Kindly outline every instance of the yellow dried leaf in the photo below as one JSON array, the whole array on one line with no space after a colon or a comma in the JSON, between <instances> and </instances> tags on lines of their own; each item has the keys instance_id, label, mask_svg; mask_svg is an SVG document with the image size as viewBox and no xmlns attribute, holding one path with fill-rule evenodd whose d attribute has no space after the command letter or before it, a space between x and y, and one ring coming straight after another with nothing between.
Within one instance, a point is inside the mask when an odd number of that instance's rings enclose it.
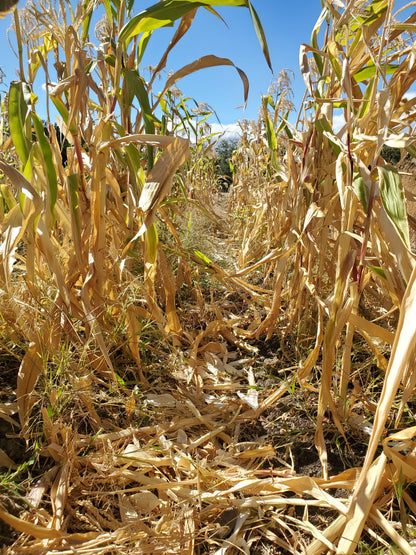
<instances>
[{"instance_id":1,"label":"yellow dried leaf","mask_svg":"<svg viewBox=\"0 0 416 555\"><path fill-rule=\"evenodd\" d=\"M18 406L19 417L23 432L27 430L28 423L31 411L35 401L32 396L34 389L43 367L43 361L40 346L34 342L32 342L22 360L18 373L16 395Z\"/></svg>"},{"instance_id":2,"label":"yellow dried leaf","mask_svg":"<svg viewBox=\"0 0 416 555\"><path fill-rule=\"evenodd\" d=\"M53 529L47 528L25 521L14 516L0 509L0 518L10 526L19 532L30 535L38 539L47 539L51 540L56 539L60 539L64 537L64 535L61 531Z\"/></svg>"},{"instance_id":3,"label":"yellow dried leaf","mask_svg":"<svg viewBox=\"0 0 416 555\"><path fill-rule=\"evenodd\" d=\"M50 494L53 512L53 521L52 526L57 530L61 529L64 518L64 510L68 494L68 490L71 464L67 461L62 467L52 486Z\"/></svg>"},{"instance_id":4,"label":"yellow dried leaf","mask_svg":"<svg viewBox=\"0 0 416 555\"><path fill-rule=\"evenodd\" d=\"M160 275L164 288L165 293L166 305L165 309L167 322L165 329L167 333L181 334L182 328L176 311L175 300L176 289L175 291L175 281L173 273L168 263L165 255L162 249L159 247L159 258L158 256Z\"/></svg>"},{"instance_id":5,"label":"yellow dried leaf","mask_svg":"<svg viewBox=\"0 0 416 555\"><path fill-rule=\"evenodd\" d=\"M134 414L136 405L135 398L134 394L132 394L127 400L125 404L126 414L128 420L130 420L133 415Z\"/></svg>"},{"instance_id":6,"label":"yellow dried leaf","mask_svg":"<svg viewBox=\"0 0 416 555\"><path fill-rule=\"evenodd\" d=\"M150 172L147 178L140 197L139 206L143 213L144 217L144 223L132 241L136 240L139 237L151 226L155 219L157 209L160 204L169 193L172 185L173 177L178 167L188 160L190 156L189 141L178 137L175 138L162 153L154 166Z\"/></svg>"},{"instance_id":7,"label":"yellow dried leaf","mask_svg":"<svg viewBox=\"0 0 416 555\"><path fill-rule=\"evenodd\" d=\"M346 525L338 545L338 553L345 555L351 555L354 553L369 513L373 505L376 496L381 485L387 460L386 456L382 454L365 474L355 495L349 511L350 516L347 520Z\"/></svg>"},{"instance_id":8,"label":"yellow dried leaf","mask_svg":"<svg viewBox=\"0 0 416 555\"><path fill-rule=\"evenodd\" d=\"M274 448L270 445L265 445L265 446L255 449L248 450L237 454L236 457L243 460L248 459L258 458L275 457L276 455Z\"/></svg>"}]
</instances>

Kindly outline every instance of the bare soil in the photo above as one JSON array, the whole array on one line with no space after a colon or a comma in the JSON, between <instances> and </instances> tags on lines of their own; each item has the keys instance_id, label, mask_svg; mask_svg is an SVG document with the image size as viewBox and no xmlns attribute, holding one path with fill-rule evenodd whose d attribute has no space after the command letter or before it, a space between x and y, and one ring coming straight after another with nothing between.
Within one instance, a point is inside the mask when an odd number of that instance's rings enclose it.
<instances>
[{"instance_id":1,"label":"bare soil","mask_svg":"<svg viewBox=\"0 0 416 555\"><path fill-rule=\"evenodd\" d=\"M240 440L271 444L276 451L277 459L269 459L268 464L271 469L284 463L298 475L322 477L322 468L314 442L318 397L317 392L300 389L294 378L292 371L285 370L285 356L280 348L278 338L273 338L260 344L260 351L254 365L256 382L261 388L270 389L284 381L287 385L288 393L256 419L242 427ZM328 414L325 432L328 454L328 470L330 475L336 475L348 468L361 466L365 456L368 438L355 428L346 428L344 438L339 432Z\"/></svg>"}]
</instances>

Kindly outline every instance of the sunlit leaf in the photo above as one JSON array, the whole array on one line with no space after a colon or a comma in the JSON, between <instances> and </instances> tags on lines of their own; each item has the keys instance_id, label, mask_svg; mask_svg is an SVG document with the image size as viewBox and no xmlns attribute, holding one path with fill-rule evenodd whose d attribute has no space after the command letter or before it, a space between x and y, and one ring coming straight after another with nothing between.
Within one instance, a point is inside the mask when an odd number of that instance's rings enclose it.
<instances>
[{"instance_id":1,"label":"sunlit leaf","mask_svg":"<svg viewBox=\"0 0 416 555\"><path fill-rule=\"evenodd\" d=\"M30 91L26 83L19 82L12 82L10 86L9 97L9 118L10 132L17 152L24 166L29 158L30 144L26 134L26 119L29 112Z\"/></svg>"},{"instance_id":2,"label":"sunlit leaf","mask_svg":"<svg viewBox=\"0 0 416 555\"><path fill-rule=\"evenodd\" d=\"M154 114L149 102L148 94L145 88L144 82L136 70L131 70L125 69L124 74L125 77L123 85L123 89L127 96L126 103L129 107L135 95L138 100L142 110L144 125L146 133L151 134L155 134L155 121L158 121ZM153 168L153 149L150 145L148 148L148 159L149 169Z\"/></svg>"},{"instance_id":3,"label":"sunlit leaf","mask_svg":"<svg viewBox=\"0 0 416 555\"><path fill-rule=\"evenodd\" d=\"M354 175L352 184L353 188L361 203L366 213L368 209L369 191L360 173L356 172Z\"/></svg>"},{"instance_id":4,"label":"sunlit leaf","mask_svg":"<svg viewBox=\"0 0 416 555\"><path fill-rule=\"evenodd\" d=\"M43 166L47 176L47 180L49 188L49 192L50 210L53 215L54 208L57 198L57 177L53 160L51 147L47 138L46 138L43 124L39 117L34 113L32 113L32 119L40 147L43 160Z\"/></svg>"},{"instance_id":5,"label":"sunlit leaf","mask_svg":"<svg viewBox=\"0 0 416 555\"><path fill-rule=\"evenodd\" d=\"M151 32L158 28L166 26L172 26L174 22L182 17L192 10L199 7L222 6L239 6L249 8L255 30L266 60L271 70L270 57L264 31L258 16L251 3L250 0L207 0L203 1L187 0L164 0L144 10L134 17L129 20L120 33L120 40L127 40L140 33Z\"/></svg>"},{"instance_id":6,"label":"sunlit leaf","mask_svg":"<svg viewBox=\"0 0 416 555\"><path fill-rule=\"evenodd\" d=\"M404 191L398 172L394 167L385 165L378 168L380 180L380 196L384 207L389 217L395 226L406 245L410 245L408 221Z\"/></svg>"},{"instance_id":7,"label":"sunlit leaf","mask_svg":"<svg viewBox=\"0 0 416 555\"><path fill-rule=\"evenodd\" d=\"M67 125L70 121L70 115L68 110L62 100L57 96L55 96L51 95L51 99L59 113ZM71 122L69 128L70 132L74 135L78 135L78 130L74 122Z\"/></svg>"},{"instance_id":8,"label":"sunlit leaf","mask_svg":"<svg viewBox=\"0 0 416 555\"><path fill-rule=\"evenodd\" d=\"M353 75L357 83L365 80L369 80L371 78L376 74L377 68L374 64L369 64ZM385 70L387 75L391 75L396 71L399 66L396 64L388 64L382 68Z\"/></svg>"},{"instance_id":9,"label":"sunlit leaf","mask_svg":"<svg viewBox=\"0 0 416 555\"><path fill-rule=\"evenodd\" d=\"M202 252L198 250L193 250L194 254L205 264L207 265L211 264L211 260L204 254Z\"/></svg>"}]
</instances>

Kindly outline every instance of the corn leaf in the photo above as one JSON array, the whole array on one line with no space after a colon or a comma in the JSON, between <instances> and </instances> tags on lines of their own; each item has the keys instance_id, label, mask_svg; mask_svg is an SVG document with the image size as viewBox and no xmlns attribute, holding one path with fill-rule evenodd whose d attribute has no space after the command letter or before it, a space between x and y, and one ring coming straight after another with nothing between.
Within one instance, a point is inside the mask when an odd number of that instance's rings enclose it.
<instances>
[{"instance_id":1,"label":"corn leaf","mask_svg":"<svg viewBox=\"0 0 416 555\"><path fill-rule=\"evenodd\" d=\"M269 52L265 35L260 21L258 16L251 3L250 0L247 0L247 2L250 12L255 30L258 39L267 63L271 71L273 72Z\"/></svg>"},{"instance_id":2,"label":"corn leaf","mask_svg":"<svg viewBox=\"0 0 416 555\"><path fill-rule=\"evenodd\" d=\"M25 166L29 157L30 147L30 143L25 133L25 126L29 108L30 91L28 91L28 87L25 83L19 82L12 82L10 86L9 95L9 119L10 131L15 148L23 166Z\"/></svg>"},{"instance_id":3,"label":"corn leaf","mask_svg":"<svg viewBox=\"0 0 416 555\"><path fill-rule=\"evenodd\" d=\"M71 220L72 236L75 247L75 251L80 268L82 267L82 253L81 232L81 228L79 204L79 180L77 174L72 174L67 177L68 199L70 208Z\"/></svg>"},{"instance_id":4,"label":"corn leaf","mask_svg":"<svg viewBox=\"0 0 416 555\"><path fill-rule=\"evenodd\" d=\"M65 105L59 97L51 95L50 97L56 108L63 119L67 126L70 120L69 117L69 112ZM79 134L76 126L75 123L71 122L69 128L69 130L73 136Z\"/></svg>"},{"instance_id":5,"label":"corn leaf","mask_svg":"<svg viewBox=\"0 0 416 555\"><path fill-rule=\"evenodd\" d=\"M38 115L32 112L32 119L42 154L43 162L43 166L46 173L49 190L49 204L51 213L52 215L57 198L57 177L53 160L51 147L48 140L45 135L43 124Z\"/></svg>"},{"instance_id":6,"label":"corn leaf","mask_svg":"<svg viewBox=\"0 0 416 555\"><path fill-rule=\"evenodd\" d=\"M366 185L360 173L354 173L352 185L353 189L360 201L363 207L366 212L368 211L369 193L368 187Z\"/></svg>"},{"instance_id":7,"label":"corn leaf","mask_svg":"<svg viewBox=\"0 0 416 555\"><path fill-rule=\"evenodd\" d=\"M233 66L239 74L244 86L244 101L247 102L249 87L249 83L246 74L231 61L227 58L222 58L212 55L207 55L185 66L176 72L167 80L162 96L175 82L184 77L201 69L223 65Z\"/></svg>"},{"instance_id":8,"label":"corn leaf","mask_svg":"<svg viewBox=\"0 0 416 555\"><path fill-rule=\"evenodd\" d=\"M207 0L203 1L187 0L164 0L144 10L134 17L129 20L122 30L119 37L121 41L127 40L138 34L146 32L150 32L158 28L166 26L172 26L174 22L184 16L190 11L202 6L207 9L212 6L236 6L247 7L250 12L257 37L268 65L272 69L268 48L263 28L256 12L251 4L250 0Z\"/></svg>"},{"instance_id":9,"label":"corn leaf","mask_svg":"<svg viewBox=\"0 0 416 555\"><path fill-rule=\"evenodd\" d=\"M355 82L361 82L367 80L371 78L376 74L377 68L374 64L369 64L354 74ZM396 71L399 66L396 64L387 64L384 68L387 75L391 75Z\"/></svg>"},{"instance_id":10,"label":"corn leaf","mask_svg":"<svg viewBox=\"0 0 416 555\"><path fill-rule=\"evenodd\" d=\"M158 28L168 26L172 26L174 22L182 17L195 8L215 5L242 6L248 7L246 0L225 0L221 1L209 0L204 1L184 0L164 0L144 10L128 21L128 22L121 31L119 37L121 41L127 40L138 34L153 31Z\"/></svg>"},{"instance_id":11,"label":"corn leaf","mask_svg":"<svg viewBox=\"0 0 416 555\"><path fill-rule=\"evenodd\" d=\"M380 182L380 196L384 207L387 213L406 245L410 246L409 230L404 190L397 170L392 166L385 166L378 167Z\"/></svg>"},{"instance_id":12,"label":"corn leaf","mask_svg":"<svg viewBox=\"0 0 416 555\"><path fill-rule=\"evenodd\" d=\"M149 226L145 234L145 266L144 277L145 283L148 279L153 283L155 279L156 275L157 267L157 259L159 240L156 226L154 225Z\"/></svg>"},{"instance_id":13,"label":"corn leaf","mask_svg":"<svg viewBox=\"0 0 416 555\"><path fill-rule=\"evenodd\" d=\"M24 520L12 515L4 510L0 509L0 518L10 526L22 533L27 534L36 538L44 540L44 539L51 540L51 539L55 540L64 537L64 533L59 530L44 527Z\"/></svg>"},{"instance_id":14,"label":"corn leaf","mask_svg":"<svg viewBox=\"0 0 416 555\"><path fill-rule=\"evenodd\" d=\"M141 62L147 46L152 35L152 32L145 32L147 33L143 33L140 39L137 51L137 64L140 64Z\"/></svg>"},{"instance_id":15,"label":"corn leaf","mask_svg":"<svg viewBox=\"0 0 416 555\"><path fill-rule=\"evenodd\" d=\"M144 215L144 222L136 237L138 237L153 224L156 214L157 208L170 191L172 184L173 177L178 167L189 159L190 153L188 141L177 137L168 146L165 151L161 154L152 170L148 176L140 198L139 207L142 211Z\"/></svg>"}]
</instances>

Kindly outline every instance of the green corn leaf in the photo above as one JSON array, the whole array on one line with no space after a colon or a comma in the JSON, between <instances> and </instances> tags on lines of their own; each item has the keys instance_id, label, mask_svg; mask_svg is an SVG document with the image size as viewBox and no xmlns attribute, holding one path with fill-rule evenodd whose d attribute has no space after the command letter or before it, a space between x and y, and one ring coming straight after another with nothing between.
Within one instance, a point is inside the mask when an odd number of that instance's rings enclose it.
<instances>
[{"instance_id":1,"label":"green corn leaf","mask_svg":"<svg viewBox=\"0 0 416 555\"><path fill-rule=\"evenodd\" d=\"M333 135L334 133L332 128L330 124L325 116L323 116L315 122L315 126L318 132L322 135L326 132L328 134ZM328 142L329 140L329 145L335 157L338 157L341 151L341 149L338 144L331 140L327 134Z\"/></svg>"},{"instance_id":2,"label":"green corn leaf","mask_svg":"<svg viewBox=\"0 0 416 555\"><path fill-rule=\"evenodd\" d=\"M152 32L146 32L145 34L144 32L140 39L137 51L137 64L140 65L147 46L150 39L152 35Z\"/></svg>"},{"instance_id":3,"label":"green corn leaf","mask_svg":"<svg viewBox=\"0 0 416 555\"><path fill-rule=\"evenodd\" d=\"M341 102L334 102L333 104L333 108L336 109L343 109L348 107L346 100Z\"/></svg>"},{"instance_id":4,"label":"green corn leaf","mask_svg":"<svg viewBox=\"0 0 416 555\"><path fill-rule=\"evenodd\" d=\"M321 26L327 17L328 13L328 8L324 8L321 13L316 23L312 32L311 40L311 44L316 51L319 51L320 49L318 45L317 37ZM318 54L317 52L313 52L313 56L315 60L319 74L323 76L323 72L324 66L323 57Z\"/></svg>"},{"instance_id":5,"label":"green corn leaf","mask_svg":"<svg viewBox=\"0 0 416 555\"><path fill-rule=\"evenodd\" d=\"M275 109L275 104L271 95L263 95L262 98L263 105L267 110L267 105L270 105L273 110Z\"/></svg>"},{"instance_id":6,"label":"green corn leaf","mask_svg":"<svg viewBox=\"0 0 416 555\"><path fill-rule=\"evenodd\" d=\"M375 77L371 78L364 92L362 101L360 105L358 116L358 118L360 118L364 116L368 112L369 108L370 101L376 81Z\"/></svg>"},{"instance_id":7,"label":"green corn leaf","mask_svg":"<svg viewBox=\"0 0 416 555\"><path fill-rule=\"evenodd\" d=\"M204 254L201 251L197 250L193 250L193 252L198 258L200 260L207 266L211 264L211 260Z\"/></svg>"},{"instance_id":8,"label":"green corn leaf","mask_svg":"<svg viewBox=\"0 0 416 555\"><path fill-rule=\"evenodd\" d=\"M43 165L46 173L49 189L50 209L52 215L57 198L57 178L52 155L52 150L49 142L45 135L43 123L37 114L32 113L32 120L41 151L44 164Z\"/></svg>"},{"instance_id":9,"label":"green corn leaf","mask_svg":"<svg viewBox=\"0 0 416 555\"><path fill-rule=\"evenodd\" d=\"M406 148L406 150L412 157L416 158L416 148L412 145L408 145Z\"/></svg>"},{"instance_id":10,"label":"green corn leaf","mask_svg":"<svg viewBox=\"0 0 416 555\"><path fill-rule=\"evenodd\" d=\"M247 0L248 5L253 23L254 28L259 42L263 52L263 54L270 69L273 73L269 52L265 35L259 18L250 1L251 0Z\"/></svg>"},{"instance_id":11,"label":"green corn leaf","mask_svg":"<svg viewBox=\"0 0 416 555\"><path fill-rule=\"evenodd\" d=\"M356 30L363 26L369 26L373 24L378 20L380 26L384 21L387 10L388 4L388 0L373 0L370 4L364 11L363 17L357 17L351 22L350 29L354 34Z\"/></svg>"},{"instance_id":12,"label":"green corn leaf","mask_svg":"<svg viewBox=\"0 0 416 555\"><path fill-rule=\"evenodd\" d=\"M362 39L362 29L360 26L355 33L353 40L349 49L349 57L351 58L356 48L360 43Z\"/></svg>"},{"instance_id":13,"label":"green corn leaf","mask_svg":"<svg viewBox=\"0 0 416 555\"><path fill-rule=\"evenodd\" d=\"M15 199L15 198L10 190L9 186L5 184L1 184L3 185L0 185L0 189L2 198L6 204L8 209L11 210L17 203Z\"/></svg>"},{"instance_id":14,"label":"green corn leaf","mask_svg":"<svg viewBox=\"0 0 416 555\"><path fill-rule=\"evenodd\" d=\"M12 82L10 86L9 97L9 123L11 136L17 153L21 161L23 166L25 166L28 160L30 149L30 143L25 132L26 124L26 119L29 112L29 106L30 92L27 85L21 82Z\"/></svg>"},{"instance_id":15,"label":"green corn leaf","mask_svg":"<svg viewBox=\"0 0 416 555\"><path fill-rule=\"evenodd\" d=\"M146 251L146 261L154 265L156 264L157 260L157 252L159 243L157 230L155 224L153 224L145 231Z\"/></svg>"},{"instance_id":16,"label":"green corn leaf","mask_svg":"<svg viewBox=\"0 0 416 555\"><path fill-rule=\"evenodd\" d=\"M369 265L368 267L375 273L379 276L383 278L383 279L387 279L387 277L384 270L380 267Z\"/></svg>"},{"instance_id":17,"label":"green corn leaf","mask_svg":"<svg viewBox=\"0 0 416 555\"><path fill-rule=\"evenodd\" d=\"M77 245L81 245L81 229L79 213L79 195L78 191L79 187L78 174L72 174L67 177L67 183L69 194L69 198L71 210L71 218L75 226L75 231L76 231L74 239L75 244L78 252Z\"/></svg>"},{"instance_id":18,"label":"green corn leaf","mask_svg":"<svg viewBox=\"0 0 416 555\"><path fill-rule=\"evenodd\" d=\"M341 56L338 50L338 44L334 41L329 41L327 46L327 50L329 57L329 59L338 81L341 81L342 77L342 68L339 57Z\"/></svg>"},{"instance_id":19,"label":"green corn leaf","mask_svg":"<svg viewBox=\"0 0 416 555\"><path fill-rule=\"evenodd\" d=\"M113 54L109 54L104 57L105 60L110 66L115 67L115 63L116 59L114 55Z\"/></svg>"},{"instance_id":20,"label":"green corn leaf","mask_svg":"<svg viewBox=\"0 0 416 555\"><path fill-rule=\"evenodd\" d=\"M155 134L155 122L160 123L153 114L149 101L148 95L142 78L139 74L137 70L132 70L124 69L124 80L123 87L128 100L128 105L130 105L135 95L141 107L145 131L148 134ZM149 170L152 169L154 160L153 147L151 146L147 146L148 154L148 162Z\"/></svg>"},{"instance_id":21,"label":"green corn leaf","mask_svg":"<svg viewBox=\"0 0 416 555\"><path fill-rule=\"evenodd\" d=\"M369 63L368 65L357 72L354 75L356 82L361 82L369 79L375 76L377 69L374 64ZM389 75L394 74L399 66L396 64L389 64L386 66L382 66L388 76Z\"/></svg>"},{"instance_id":22,"label":"green corn leaf","mask_svg":"<svg viewBox=\"0 0 416 555\"><path fill-rule=\"evenodd\" d=\"M166 102L162 97L160 100L160 106L165 115L170 116L170 110L169 112L168 107Z\"/></svg>"},{"instance_id":23,"label":"green corn leaf","mask_svg":"<svg viewBox=\"0 0 416 555\"><path fill-rule=\"evenodd\" d=\"M368 209L369 197L369 191L360 173L356 172L353 176L352 186L355 193L359 199L366 213L367 213Z\"/></svg>"},{"instance_id":24,"label":"green corn leaf","mask_svg":"<svg viewBox=\"0 0 416 555\"><path fill-rule=\"evenodd\" d=\"M409 231L406 205L404 191L398 172L393 166L384 165L378 167L380 186L380 196L384 207L389 217L393 223L406 245L410 247Z\"/></svg>"},{"instance_id":25,"label":"green corn leaf","mask_svg":"<svg viewBox=\"0 0 416 555\"><path fill-rule=\"evenodd\" d=\"M84 13L88 12L86 16L84 18L82 25L82 41L84 42L86 41L88 37L89 29L93 12L93 8L88 10L90 4L90 0L86 0L88 1L84 2L83 7Z\"/></svg>"},{"instance_id":26,"label":"green corn leaf","mask_svg":"<svg viewBox=\"0 0 416 555\"><path fill-rule=\"evenodd\" d=\"M277 141L273 126L273 124L268 111L267 110L267 97L263 97L264 116L266 125L266 134L268 143L272 156L272 161L274 166L277 167Z\"/></svg>"},{"instance_id":27,"label":"green corn leaf","mask_svg":"<svg viewBox=\"0 0 416 555\"><path fill-rule=\"evenodd\" d=\"M132 186L133 191L137 199L139 199L143 186L143 184L140 178L140 174L142 157L136 145L132 143L125 146L126 155L126 163L129 168L131 175L133 179Z\"/></svg>"},{"instance_id":28,"label":"green corn leaf","mask_svg":"<svg viewBox=\"0 0 416 555\"><path fill-rule=\"evenodd\" d=\"M51 99L66 125L68 124L69 118L69 112L65 105L59 97L50 96ZM72 135L77 136L78 134L78 130L75 124L75 123L72 122L69 128L69 132L70 131Z\"/></svg>"},{"instance_id":29,"label":"green corn leaf","mask_svg":"<svg viewBox=\"0 0 416 555\"><path fill-rule=\"evenodd\" d=\"M157 267L157 259L159 242L157 230L155 222L152 225L148 227L144 235L145 245L145 266L144 279L152 281L153 283L156 277Z\"/></svg>"},{"instance_id":30,"label":"green corn leaf","mask_svg":"<svg viewBox=\"0 0 416 555\"><path fill-rule=\"evenodd\" d=\"M155 130L155 122L158 122L157 118L153 115L148 96L143 79L139 74L137 70L132 70L124 69L125 84L125 90L128 98L129 106L135 96L139 102L142 111L144 124L146 133L150 134L154 134Z\"/></svg>"},{"instance_id":31,"label":"green corn leaf","mask_svg":"<svg viewBox=\"0 0 416 555\"><path fill-rule=\"evenodd\" d=\"M111 1L109 0L103 0L103 2L105 10L110 26L111 27L113 27L113 17L111 5Z\"/></svg>"},{"instance_id":32,"label":"green corn leaf","mask_svg":"<svg viewBox=\"0 0 416 555\"><path fill-rule=\"evenodd\" d=\"M163 0L144 10L134 17L130 19L121 31L119 37L121 41L125 41L141 33L151 32L160 27L172 26L174 22L196 8L201 7L208 9L212 6L228 6L245 7L249 9L257 37L268 65L272 69L266 38L259 17L251 4L250 0L206 0L202 1L190 0Z\"/></svg>"},{"instance_id":33,"label":"green corn leaf","mask_svg":"<svg viewBox=\"0 0 416 555\"><path fill-rule=\"evenodd\" d=\"M286 134L286 135L289 139L293 139L293 135L291 131L287 122L288 122L288 118L291 110L287 110L278 127L276 131L276 136L280 136L278 135L284 130Z\"/></svg>"},{"instance_id":34,"label":"green corn leaf","mask_svg":"<svg viewBox=\"0 0 416 555\"><path fill-rule=\"evenodd\" d=\"M127 40L140 33L149 32L161 27L172 26L174 22L182 17L195 8L213 5L228 5L247 6L246 0L223 0L222 2L206 0L207 1L181 0L163 0L144 10L134 17L129 20L122 30L119 37L121 41Z\"/></svg>"},{"instance_id":35,"label":"green corn leaf","mask_svg":"<svg viewBox=\"0 0 416 555\"><path fill-rule=\"evenodd\" d=\"M52 33L45 33L42 38L42 44L37 47L33 50L30 59L30 71L31 77L34 81L37 72L43 63L45 69L46 67L46 62L48 55L53 49L57 47L57 44L53 37Z\"/></svg>"}]
</instances>

